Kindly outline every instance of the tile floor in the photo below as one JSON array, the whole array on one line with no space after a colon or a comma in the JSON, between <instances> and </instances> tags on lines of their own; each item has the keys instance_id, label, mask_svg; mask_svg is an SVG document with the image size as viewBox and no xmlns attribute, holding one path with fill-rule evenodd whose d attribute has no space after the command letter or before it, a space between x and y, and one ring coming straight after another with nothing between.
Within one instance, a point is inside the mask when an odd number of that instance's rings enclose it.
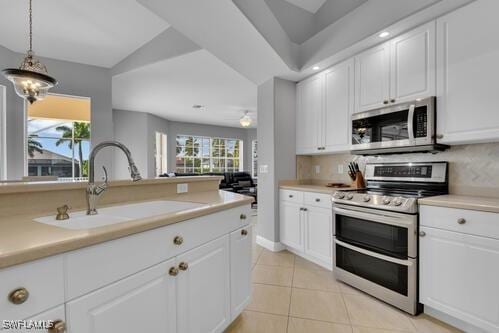
<instances>
[{"instance_id":1,"label":"tile floor","mask_svg":"<svg viewBox=\"0 0 499 333\"><path fill-rule=\"evenodd\" d=\"M252 302L235 322L227 329L226 333L365 333L448 333L460 331L425 315L413 317L334 279L331 272L287 251L272 253L255 244L253 251L253 289Z\"/></svg>"}]
</instances>

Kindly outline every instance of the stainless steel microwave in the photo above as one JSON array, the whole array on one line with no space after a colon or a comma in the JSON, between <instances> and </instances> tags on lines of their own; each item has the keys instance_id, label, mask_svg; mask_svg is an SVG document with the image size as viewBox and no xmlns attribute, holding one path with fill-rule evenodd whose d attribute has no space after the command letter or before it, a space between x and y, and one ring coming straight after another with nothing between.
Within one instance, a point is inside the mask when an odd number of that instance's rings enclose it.
<instances>
[{"instance_id":1,"label":"stainless steel microwave","mask_svg":"<svg viewBox=\"0 0 499 333\"><path fill-rule=\"evenodd\" d=\"M430 97L425 99L419 99L411 102L399 104L354 114L352 116L352 153L360 155L374 155L400 153L423 152L434 152L446 149L448 146L436 143L436 97Z\"/></svg>"}]
</instances>

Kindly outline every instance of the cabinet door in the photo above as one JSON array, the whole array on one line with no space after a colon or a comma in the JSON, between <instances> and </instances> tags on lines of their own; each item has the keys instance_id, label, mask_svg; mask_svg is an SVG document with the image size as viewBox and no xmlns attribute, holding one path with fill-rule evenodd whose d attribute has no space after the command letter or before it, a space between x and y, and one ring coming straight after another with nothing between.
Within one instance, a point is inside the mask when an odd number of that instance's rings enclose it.
<instances>
[{"instance_id":1,"label":"cabinet door","mask_svg":"<svg viewBox=\"0 0 499 333\"><path fill-rule=\"evenodd\" d=\"M388 42L366 51L355 57L355 96L356 102L355 111L359 112L377 108L383 106L389 102L389 89L390 73L389 69L390 47L390 43Z\"/></svg>"},{"instance_id":2,"label":"cabinet door","mask_svg":"<svg viewBox=\"0 0 499 333\"><path fill-rule=\"evenodd\" d=\"M443 312L491 332L499 332L499 276L499 240L457 233L434 228L422 227L420 231L426 234L420 237L420 295L422 303Z\"/></svg>"},{"instance_id":3,"label":"cabinet door","mask_svg":"<svg viewBox=\"0 0 499 333\"><path fill-rule=\"evenodd\" d=\"M410 101L436 95L436 87L435 60L436 56L435 43L435 22L433 21L396 38L391 41L391 84L390 103L396 103Z\"/></svg>"},{"instance_id":4,"label":"cabinet door","mask_svg":"<svg viewBox=\"0 0 499 333\"><path fill-rule=\"evenodd\" d=\"M176 332L176 304L175 277L168 275L169 270L176 262L172 259L93 292L67 303L66 309L68 328L69 333L103 333L116 332L125 333L148 332Z\"/></svg>"},{"instance_id":5,"label":"cabinet door","mask_svg":"<svg viewBox=\"0 0 499 333\"><path fill-rule=\"evenodd\" d=\"M330 209L307 206L306 209L306 213L303 215L305 220L305 253L327 264L332 264L332 208Z\"/></svg>"},{"instance_id":6,"label":"cabinet door","mask_svg":"<svg viewBox=\"0 0 499 333\"><path fill-rule=\"evenodd\" d=\"M177 277L178 305L178 332L200 333L221 332L230 324L230 285L229 236L226 235L177 257L177 265L181 270ZM182 265L187 264L186 268L182 271Z\"/></svg>"},{"instance_id":7,"label":"cabinet door","mask_svg":"<svg viewBox=\"0 0 499 333\"><path fill-rule=\"evenodd\" d=\"M304 251L303 234L302 213L300 205L293 203L282 201L280 203L280 241L284 244L293 248L297 250Z\"/></svg>"},{"instance_id":8,"label":"cabinet door","mask_svg":"<svg viewBox=\"0 0 499 333\"><path fill-rule=\"evenodd\" d=\"M64 305L61 305L54 308L39 314L26 320L28 322L37 322L42 321L46 323L50 320L58 328L65 326L65 312ZM47 329L36 328L11 328L10 323L4 323L0 322L0 331L8 333L25 333L34 332L45 333L52 332ZM15 319L13 318L4 318L7 319ZM7 327L3 325L10 325Z\"/></svg>"},{"instance_id":9,"label":"cabinet door","mask_svg":"<svg viewBox=\"0 0 499 333\"><path fill-rule=\"evenodd\" d=\"M450 144L473 143L499 140L499 96L497 88L497 80L499 76L499 68L498 64L499 54L499 22L497 15L499 8L499 1L493 0L480 0L467 5L437 20L437 108L438 116L437 132L441 138L438 142Z\"/></svg>"},{"instance_id":10,"label":"cabinet door","mask_svg":"<svg viewBox=\"0 0 499 333\"><path fill-rule=\"evenodd\" d=\"M251 291L251 280L252 248L252 226L248 226L235 231L230 234L230 259L231 313L231 319L234 320L244 309L250 303Z\"/></svg>"},{"instance_id":11,"label":"cabinet door","mask_svg":"<svg viewBox=\"0 0 499 333\"><path fill-rule=\"evenodd\" d=\"M321 132L320 128L323 105L323 74L321 73L297 84L296 138L296 146L297 154L301 154L319 152L318 148L322 145L321 138Z\"/></svg>"},{"instance_id":12,"label":"cabinet door","mask_svg":"<svg viewBox=\"0 0 499 333\"><path fill-rule=\"evenodd\" d=\"M330 69L325 72L325 102L323 127L325 151L330 153L337 152L341 152L350 150L351 140L351 123L350 116L353 112L354 102L353 95L354 97L354 61L351 59Z\"/></svg>"}]
</instances>

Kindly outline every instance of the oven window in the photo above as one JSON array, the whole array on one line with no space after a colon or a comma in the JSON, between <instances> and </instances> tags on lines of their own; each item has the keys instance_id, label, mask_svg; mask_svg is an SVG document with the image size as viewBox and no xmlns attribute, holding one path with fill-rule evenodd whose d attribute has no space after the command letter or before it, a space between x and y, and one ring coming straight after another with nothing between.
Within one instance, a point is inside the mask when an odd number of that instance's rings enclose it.
<instances>
[{"instance_id":1,"label":"oven window","mask_svg":"<svg viewBox=\"0 0 499 333\"><path fill-rule=\"evenodd\" d=\"M361 277L405 296L407 296L408 290L408 267L366 255L350 249L341 246L336 243L336 266L357 276Z\"/></svg>"},{"instance_id":2,"label":"oven window","mask_svg":"<svg viewBox=\"0 0 499 333\"><path fill-rule=\"evenodd\" d=\"M340 240L371 251L380 253L397 258L406 259L408 255L408 229L401 227L380 223L370 221L358 218L336 214L335 218L336 228L336 237Z\"/></svg>"}]
</instances>

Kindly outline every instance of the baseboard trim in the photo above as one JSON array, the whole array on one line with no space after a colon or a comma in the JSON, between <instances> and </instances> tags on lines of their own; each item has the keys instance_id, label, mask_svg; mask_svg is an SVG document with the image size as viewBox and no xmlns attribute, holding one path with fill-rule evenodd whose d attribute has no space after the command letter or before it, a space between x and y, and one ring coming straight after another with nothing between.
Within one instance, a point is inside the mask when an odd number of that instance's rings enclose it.
<instances>
[{"instance_id":1,"label":"baseboard trim","mask_svg":"<svg viewBox=\"0 0 499 333\"><path fill-rule=\"evenodd\" d=\"M268 250L273 252L277 252L281 251L285 249L285 246L283 245L279 242L274 242L267 239L261 236L257 235L256 238L256 243L261 246Z\"/></svg>"},{"instance_id":2,"label":"baseboard trim","mask_svg":"<svg viewBox=\"0 0 499 333\"><path fill-rule=\"evenodd\" d=\"M457 328L465 332L486 333L487 331L476 326L468 323L462 320L452 316L433 308L425 305L424 308L424 313L439 320Z\"/></svg>"},{"instance_id":3,"label":"baseboard trim","mask_svg":"<svg viewBox=\"0 0 499 333\"><path fill-rule=\"evenodd\" d=\"M288 246L284 247L290 252L305 259L314 263L330 271L332 271L333 270L332 263L327 263L321 260L315 258L306 254L305 253Z\"/></svg>"}]
</instances>

